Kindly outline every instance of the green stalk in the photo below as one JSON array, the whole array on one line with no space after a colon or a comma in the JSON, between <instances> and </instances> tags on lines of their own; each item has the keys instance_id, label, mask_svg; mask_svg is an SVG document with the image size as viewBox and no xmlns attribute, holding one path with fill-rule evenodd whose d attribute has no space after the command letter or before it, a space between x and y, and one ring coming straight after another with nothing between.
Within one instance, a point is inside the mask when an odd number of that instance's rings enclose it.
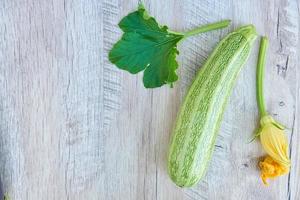
<instances>
[{"instance_id":1,"label":"green stalk","mask_svg":"<svg viewBox=\"0 0 300 200\"><path fill-rule=\"evenodd\" d=\"M210 24L205 25L190 31L184 33L184 36L187 37L195 35L201 33L210 31L223 28L227 27L230 23L232 21L228 20L223 20L225 21L222 21Z\"/></svg>"},{"instance_id":2,"label":"green stalk","mask_svg":"<svg viewBox=\"0 0 300 200\"><path fill-rule=\"evenodd\" d=\"M230 23L232 21L228 20L225 20L218 22L210 24L209 24L202 26L190 31L184 33L168 30L169 33L171 33L179 35L183 35L185 38L191 36L201 33L210 31L227 27Z\"/></svg>"},{"instance_id":3,"label":"green stalk","mask_svg":"<svg viewBox=\"0 0 300 200\"><path fill-rule=\"evenodd\" d=\"M268 38L264 36L265 37L261 37L259 53L258 57L257 68L257 72L256 76L257 82L256 80L257 94L257 102L259 110L261 117L267 115L266 109L265 108L265 104L263 90L263 86L264 72L265 64L266 50L268 46Z\"/></svg>"}]
</instances>

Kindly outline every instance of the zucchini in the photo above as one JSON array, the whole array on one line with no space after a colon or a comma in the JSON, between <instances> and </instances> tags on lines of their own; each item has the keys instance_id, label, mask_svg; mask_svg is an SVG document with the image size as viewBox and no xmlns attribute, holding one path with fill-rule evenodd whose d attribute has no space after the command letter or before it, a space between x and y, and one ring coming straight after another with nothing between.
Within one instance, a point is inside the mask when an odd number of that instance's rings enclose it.
<instances>
[{"instance_id":1,"label":"zucchini","mask_svg":"<svg viewBox=\"0 0 300 200\"><path fill-rule=\"evenodd\" d=\"M255 28L252 24L242 27L227 35L217 46L197 75L188 92L181 107L174 130L171 142L168 158L168 173L175 184L181 187L190 187L197 183L205 174L214 148L217 132L218 132L228 98L231 93L237 77L241 69L248 57L253 43L257 36Z\"/></svg>"}]
</instances>

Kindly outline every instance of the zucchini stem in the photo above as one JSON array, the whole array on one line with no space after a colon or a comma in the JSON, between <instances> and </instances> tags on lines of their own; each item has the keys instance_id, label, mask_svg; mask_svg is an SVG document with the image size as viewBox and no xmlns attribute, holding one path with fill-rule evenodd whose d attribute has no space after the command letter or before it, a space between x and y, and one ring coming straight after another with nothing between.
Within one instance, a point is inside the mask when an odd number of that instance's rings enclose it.
<instances>
[{"instance_id":1,"label":"zucchini stem","mask_svg":"<svg viewBox=\"0 0 300 200\"><path fill-rule=\"evenodd\" d=\"M228 20L224 20L222 21L210 24L205 25L197 28L193 30L183 33L184 37L187 37L195 35L201 33L210 31L223 28L227 27L230 23L232 21Z\"/></svg>"},{"instance_id":2,"label":"zucchini stem","mask_svg":"<svg viewBox=\"0 0 300 200\"><path fill-rule=\"evenodd\" d=\"M258 59L257 66L256 80L257 96L257 102L259 110L261 117L262 117L268 114L267 113L265 107L265 103L263 90L263 86L264 72L265 64L266 50L268 46L268 38L264 36L265 37L261 37L260 44Z\"/></svg>"}]
</instances>

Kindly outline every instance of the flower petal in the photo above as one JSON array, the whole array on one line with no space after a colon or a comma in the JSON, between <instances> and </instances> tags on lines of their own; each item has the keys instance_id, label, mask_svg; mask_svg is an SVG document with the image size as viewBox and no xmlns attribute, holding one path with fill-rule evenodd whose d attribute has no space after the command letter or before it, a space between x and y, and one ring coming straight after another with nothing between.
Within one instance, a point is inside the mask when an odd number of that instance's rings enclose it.
<instances>
[{"instance_id":1,"label":"flower petal","mask_svg":"<svg viewBox=\"0 0 300 200\"><path fill-rule=\"evenodd\" d=\"M287 137L283 130L279 127L278 127L276 123L271 116L266 116L261 119L261 127L262 129L260 135L260 140L264 150L267 152L268 156L266 156L264 160L259 163L259 166L261 170L261 177L264 183L267 184L267 178L274 178L280 176L289 172L290 165L290 161L288 153L288 142Z\"/></svg>"}]
</instances>

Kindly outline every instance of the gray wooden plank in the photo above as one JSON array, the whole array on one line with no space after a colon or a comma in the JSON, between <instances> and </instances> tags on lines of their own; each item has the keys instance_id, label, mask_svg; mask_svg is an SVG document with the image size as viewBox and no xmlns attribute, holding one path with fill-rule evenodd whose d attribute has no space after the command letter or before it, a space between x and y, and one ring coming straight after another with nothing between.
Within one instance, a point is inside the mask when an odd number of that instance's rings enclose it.
<instances>
[{"instance_id":1,"label":"gray wooden plank","mask_svg":"<svg viewBox=\"0 0 300 200\"><path fill-rule=\"evenodd\" d=\"M295 38L296 44L294 44L297 48L296 52L294 54L294 66L296 74L296 79L295 79L293 84L296 84L296 87L294 88L295 102L294 108L295 110L292 121L292 127L290 131L291 132L290 143L291 147L290 148L290 152L292 159L292 165L291 172L289 176L288 194L288 198L291 199L295 199L299 198L300 192L300 184L299 180L300 172L300 160L298 155L300 143L299 144L300 139L300 135L298 134L300 129L300 125L299 121L300 117L299 104L300 106L300 81L299 83L300 75L299 64L300 58L299 54L300 50L300 17L299 19L300 13L300 1L295 1L297 2L291 5L294 6L296 10L294 14L294 15L298 16L298 20L294 19L296 24L297 22L298 24L298 30L296 30L298 33L298 37Z\"/></svg>"},{"instance_id":2,"label":"gray wooden plank","mask_svg":"<svg viewBox=\"0 0 300 200\"><path fill-rule=\"evenodd\" d=\"M146 90L142 84L142 74L135 76L119 70L110 63L107 58L108 51L121 35L121 31L116 26L120 18L136 8L138 0L91 0L11 1L5 0L0 2L0 82L2 86L0 93L0 173L6 190L13 199L179 199L296 199L300 194L299 179L299 159L297 155L300 139L297 133L299 129L299 53L300 49L299 40L300 22L299 3L295 0L279 1L208 1L204 0L170 1L148 0L144 2L151 15L154 15L161 24L166 24L173 30L181 31L191 29L199 25L224 19L232 19L232 26L227 29L215 31L190 38L180 44L179 69L180 79L172 90L167 86L153 90ZM257 123L257 109L255 97L255 70L258 42L241 74L229 102L207 176L194 188L182 189L175 186L167 176L166 165L169 140L178 109L183 98L196 73L219 40L230 31L239 26L248 23L254 23L259 33L268 35L270 39L265 90L267 98L267 105L273 116L284 123L288 128L292 162L291 174L270 183L270 187L264 187L260 181L257 159L264 154L258 142L247 143Z\"/></svg>"},{"instance_id":3,"label":"gray wooden plank","mask_svg":"<svg viewBox=\"0 0 300 200\"><path fill-rule=\"evenodd\" d=\"M1 1L1 26L2 30L1 39L1 73L3 89L1 95L2 118L1 125L1 142L1 168L3 173L5 189L10 195L12 199L80 199L84 197L90 199L98 199L102 194L101 173L103 166L103 139L101 133L101 117L102 113L101 96L101 70L99 66L103 50L101 45L103 25L102 20L102 2L95 1Z\"/></svg>"}]
</instances>

